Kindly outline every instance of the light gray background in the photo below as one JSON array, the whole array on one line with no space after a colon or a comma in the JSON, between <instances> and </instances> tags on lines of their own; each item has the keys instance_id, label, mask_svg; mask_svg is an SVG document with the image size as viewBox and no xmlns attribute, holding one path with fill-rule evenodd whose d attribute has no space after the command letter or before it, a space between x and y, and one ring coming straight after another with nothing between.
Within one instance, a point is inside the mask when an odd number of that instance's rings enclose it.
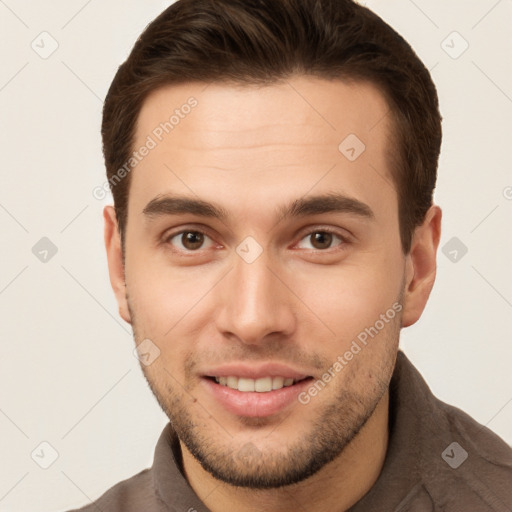
<instances>
[{"instance_id":1,"label":"light gray background","mask_svg":"<svg viewBox=\"0 0 512 512\"><path fill-rule=\"evenodd\" d=\"M151 464L155 442L167 420L148 389L134 354L130 328L119 318L108 278L102 235L102 208L111 199L96 200L91 191L105 182L100 135L102 101L117 68L126 57L140 31L171 2L155 1L85 0L34 2L19 0L0 0L0 31L3 40L0 73L1 164L0 215L2 242L0 277L1 350L0 355L0 512L59 511L84 505L121 479L128 478ZM436 202L444 209L441 249L455 236L469 251L454 263L439 250L437 282L421 322L402 332L401 347L416 365L439 398L461 408L512 444L512 229L511 119L512 115L511 0L374 0L366 2L410 42L432 73L439 92L445 127ZM42 263L31 250L42 237L48 237L59 251ZM31 48L32 40L40 52L51 48L49 36L38 36L46 30L60 47L45 60ZM51 460L51 449L39 443L48 442L59 454L48 470L37 465ZM455 59L464 42L453 31L469 42L469 48Z\"/></svg>"}]
</instances>

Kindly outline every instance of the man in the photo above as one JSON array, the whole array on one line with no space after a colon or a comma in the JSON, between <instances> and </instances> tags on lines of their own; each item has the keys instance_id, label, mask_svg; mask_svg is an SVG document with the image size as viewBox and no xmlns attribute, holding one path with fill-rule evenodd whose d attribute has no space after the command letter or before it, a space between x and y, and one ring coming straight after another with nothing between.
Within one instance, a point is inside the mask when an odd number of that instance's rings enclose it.
<instances>
[{"instance_id":1,"label":"man","mask_svg":"<svg viewBox=\"0 0 512 512\"><path fill-rule=\"evenodd\" d=\"M500 438L460 410L438 401L403 352L398 349L400 331L420 318L434 283L442 212L432 201L441 141L441 119L436 91L428 72L407 43L375 14L350 0L178 0L148 26L117 73L105 101L102 132L107 173L115 205L104 209L106 246L111 281L122 318L132 325L145 378L170 421L158 441L153 466L118 484L81 511L243 511L512 511L512 449Z\"/></svg>"}]
</instances>

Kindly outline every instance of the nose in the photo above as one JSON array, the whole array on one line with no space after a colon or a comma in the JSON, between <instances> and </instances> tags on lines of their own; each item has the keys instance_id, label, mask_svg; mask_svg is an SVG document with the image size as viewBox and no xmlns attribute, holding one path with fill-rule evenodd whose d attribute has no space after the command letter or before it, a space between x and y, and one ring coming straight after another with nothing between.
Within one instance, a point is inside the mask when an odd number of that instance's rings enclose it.
<instances>
[{"instance_id":1,"label":"nose","mask_svg":"<svg viewBox=\"0 0 512 512\"><path fill-rule=\"evenodd\" d=\"M290 283L286 282L292 277L273 265L265 250L256 260L249 263L236 254L234 258L234 267L221 283L219 300L221 305L216 318L217 329L225 336L238 338L241 342L251 345L265 344L269 339L284 339L292 334L296 327L296 313L298 300L290 288Z\"/></svg>"}]
</instances>

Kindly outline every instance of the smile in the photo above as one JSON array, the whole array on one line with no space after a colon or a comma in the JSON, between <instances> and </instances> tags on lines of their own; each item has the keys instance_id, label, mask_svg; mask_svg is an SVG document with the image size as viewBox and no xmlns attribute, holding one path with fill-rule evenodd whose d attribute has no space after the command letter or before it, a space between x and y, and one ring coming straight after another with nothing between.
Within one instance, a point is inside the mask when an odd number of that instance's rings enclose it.
<instances>
[{"instance_id":1,"label":"smile","mask_svg":"<svg viewBox=\"0 0 512 512\"><path fill-rule=\"evenodd\" d=\"M210 397L227 412L240 417L267 417L281 412L299 403L297 396L309 386L313 378L301 376L296 378L280 376L268 376L255 378L231 376L204 376L202 382L206 395Z\"/></svg>"},{"instance_id":2,"label":"smile","mask_svg":"<svg viewBox=\"0 0 512 512\"><path fill-rule=\"evenodd\" d=\"M256 379L232 376L222 376L218 377L213 377L218 384L243 392L268 392L291 386L304 379L287 378L280 376L269 376Z\"/></svg>"}]
</instances>

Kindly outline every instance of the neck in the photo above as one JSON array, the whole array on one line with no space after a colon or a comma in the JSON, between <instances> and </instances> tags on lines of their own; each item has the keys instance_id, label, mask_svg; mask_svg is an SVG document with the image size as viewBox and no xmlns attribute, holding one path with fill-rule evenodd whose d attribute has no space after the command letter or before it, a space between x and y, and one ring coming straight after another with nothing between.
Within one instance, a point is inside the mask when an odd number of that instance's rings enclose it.
<instances>
[{"instance_id":1,"label":"neck","mask_svg":"<svg viewBox=\"0 0 512 512\"><path fill-rule=\"evenodd\" d=\"M263 509L269 512L294 512L298 510L343 512L355 504L369 491L376 481L384 463L388 442L389 392L385 392L371 417L360 431L338 457L325 466L315 474L303 481L292 485L275 489L256 490L231 486L216 479L205 470L180 441L184 469L188 482L201 500L213 512L258 512Z\"/></svg>"}]
</instances>

